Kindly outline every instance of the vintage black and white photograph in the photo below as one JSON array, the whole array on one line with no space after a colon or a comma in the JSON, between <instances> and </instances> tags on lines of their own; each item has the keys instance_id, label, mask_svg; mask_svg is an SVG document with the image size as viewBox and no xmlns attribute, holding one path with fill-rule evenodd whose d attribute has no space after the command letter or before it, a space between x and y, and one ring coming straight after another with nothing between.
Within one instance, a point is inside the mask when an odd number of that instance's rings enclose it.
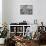
<instances>
[{"instance_id":1,"label":"vintage black and white photograph","mask_svg":"<svg viewBox=\"0 0 46 46\"><path fill-rule=\"evenodd\" d=\"M20 5L20 14L25 15L25 14L28 15L32 15L33 11L33 6L31 5Z\"/></svg>"}]
</instances>

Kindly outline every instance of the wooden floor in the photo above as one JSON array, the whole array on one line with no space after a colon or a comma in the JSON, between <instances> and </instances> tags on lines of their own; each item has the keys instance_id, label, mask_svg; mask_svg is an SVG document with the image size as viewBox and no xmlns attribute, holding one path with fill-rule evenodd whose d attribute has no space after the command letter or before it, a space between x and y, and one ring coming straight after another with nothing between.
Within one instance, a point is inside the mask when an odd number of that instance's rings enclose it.
<instances>
[{"instance_id":1,"label":"wooden floor","mask_svg":"<svg viewBox=\"0 0 46 46\"><path fill-rule=\"evenodd\" d=\"M46 46L46 45L39 45L42 46Z\"/></svg>"},{"instance_id":2,"label":"wooden floor","mask_svg":"<svg viewBox=\"0 0 46 46\"><path fill-rule=\"evenodd\" d=\"M34 44L34 42L32 46L39 46L38 44ZM46 45L40 45L41 46L46 46ZM0 46L4 46L5 45L0 45Z\"/></svg>"}]
</instances>

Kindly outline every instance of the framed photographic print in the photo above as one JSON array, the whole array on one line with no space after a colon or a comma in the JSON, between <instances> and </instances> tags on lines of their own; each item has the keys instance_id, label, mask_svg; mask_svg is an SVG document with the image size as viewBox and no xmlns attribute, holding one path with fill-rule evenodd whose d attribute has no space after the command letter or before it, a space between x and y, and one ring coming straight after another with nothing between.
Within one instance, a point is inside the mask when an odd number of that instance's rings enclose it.
<instances>
[{"instance_id":1,"label":"framed photographic print","mask_svg":"<svg viewBox=\"0 0 46 46\"><path fill-rule=\"evenodd\" d=\"M32 15L33 13L33 6L31 5L20 5L20 14L25 15Z\"/></svg>"}]
</instances>

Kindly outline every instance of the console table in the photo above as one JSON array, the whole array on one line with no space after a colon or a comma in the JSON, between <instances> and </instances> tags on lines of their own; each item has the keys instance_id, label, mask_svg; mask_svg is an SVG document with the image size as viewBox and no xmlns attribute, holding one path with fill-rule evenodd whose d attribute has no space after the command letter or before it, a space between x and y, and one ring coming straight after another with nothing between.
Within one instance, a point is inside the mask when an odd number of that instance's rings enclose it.
<instances>
[{"instance_id":1,"label":"console table","mask_svg":"<svg viewBox=\"0 0 46 46\"><path fill-rule=\"evenodd\" d=\"M9 37L12 33L12 35L16 34L14 35L19 34L23 34L21 35L25 37L26 32L26 28L29 27L32 29L30 30L35 32L37 30L37 26L39 25L35 24L31 24L29 25L9 25L9 35L8 33Z\"/></svg>"},{"instance_id":2,"label":"console table","mask_svg":"<svg viewBox=\"0 0 46 46\"><path fill-rule=\"evenodd\" d=\"M26 30L26 28L32 26L30 25L9 25L9 29L10 31L8 32L12 33L23 34L21 35L25 36Z\"/></svg>"}]
</instances>

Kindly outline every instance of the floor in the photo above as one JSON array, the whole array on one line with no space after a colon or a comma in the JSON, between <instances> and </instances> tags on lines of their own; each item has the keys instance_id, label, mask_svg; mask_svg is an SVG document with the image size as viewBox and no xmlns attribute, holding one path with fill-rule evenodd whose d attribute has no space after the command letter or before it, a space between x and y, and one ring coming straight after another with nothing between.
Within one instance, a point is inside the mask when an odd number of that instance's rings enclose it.
<instances>
[{"instance_id":1,"label":"floor","mask_svg":"<svg viewBox=\"0 0 46 46\"><path fill-rule=\"evenodd\" d=\"M46 46L46 45L39 45L42 46Z\"/></svg>"},{"instance_id":2,"label":"floor","mask_svg":"<svg viewBox=\"0 0 46 46\"><path fill-rule=\"evenodd\" d=\"M46 45L39 45L38 42L32 42L32 46L46 46Z\"/></svg>"},{"instance_id":3,"label":"floor","mask_svg":"<svg viewBox=\"0 0 46 46\"><path fill-rule=\"evenodd\" d=\"M46 45L39 45L42 46L46 46ZM5 45L0 45L0 46L4 46ZM33 46L35 46L34 44ZM37 44L37 46L38 46L38 45Z\"/></svg>"}]
</instances>

